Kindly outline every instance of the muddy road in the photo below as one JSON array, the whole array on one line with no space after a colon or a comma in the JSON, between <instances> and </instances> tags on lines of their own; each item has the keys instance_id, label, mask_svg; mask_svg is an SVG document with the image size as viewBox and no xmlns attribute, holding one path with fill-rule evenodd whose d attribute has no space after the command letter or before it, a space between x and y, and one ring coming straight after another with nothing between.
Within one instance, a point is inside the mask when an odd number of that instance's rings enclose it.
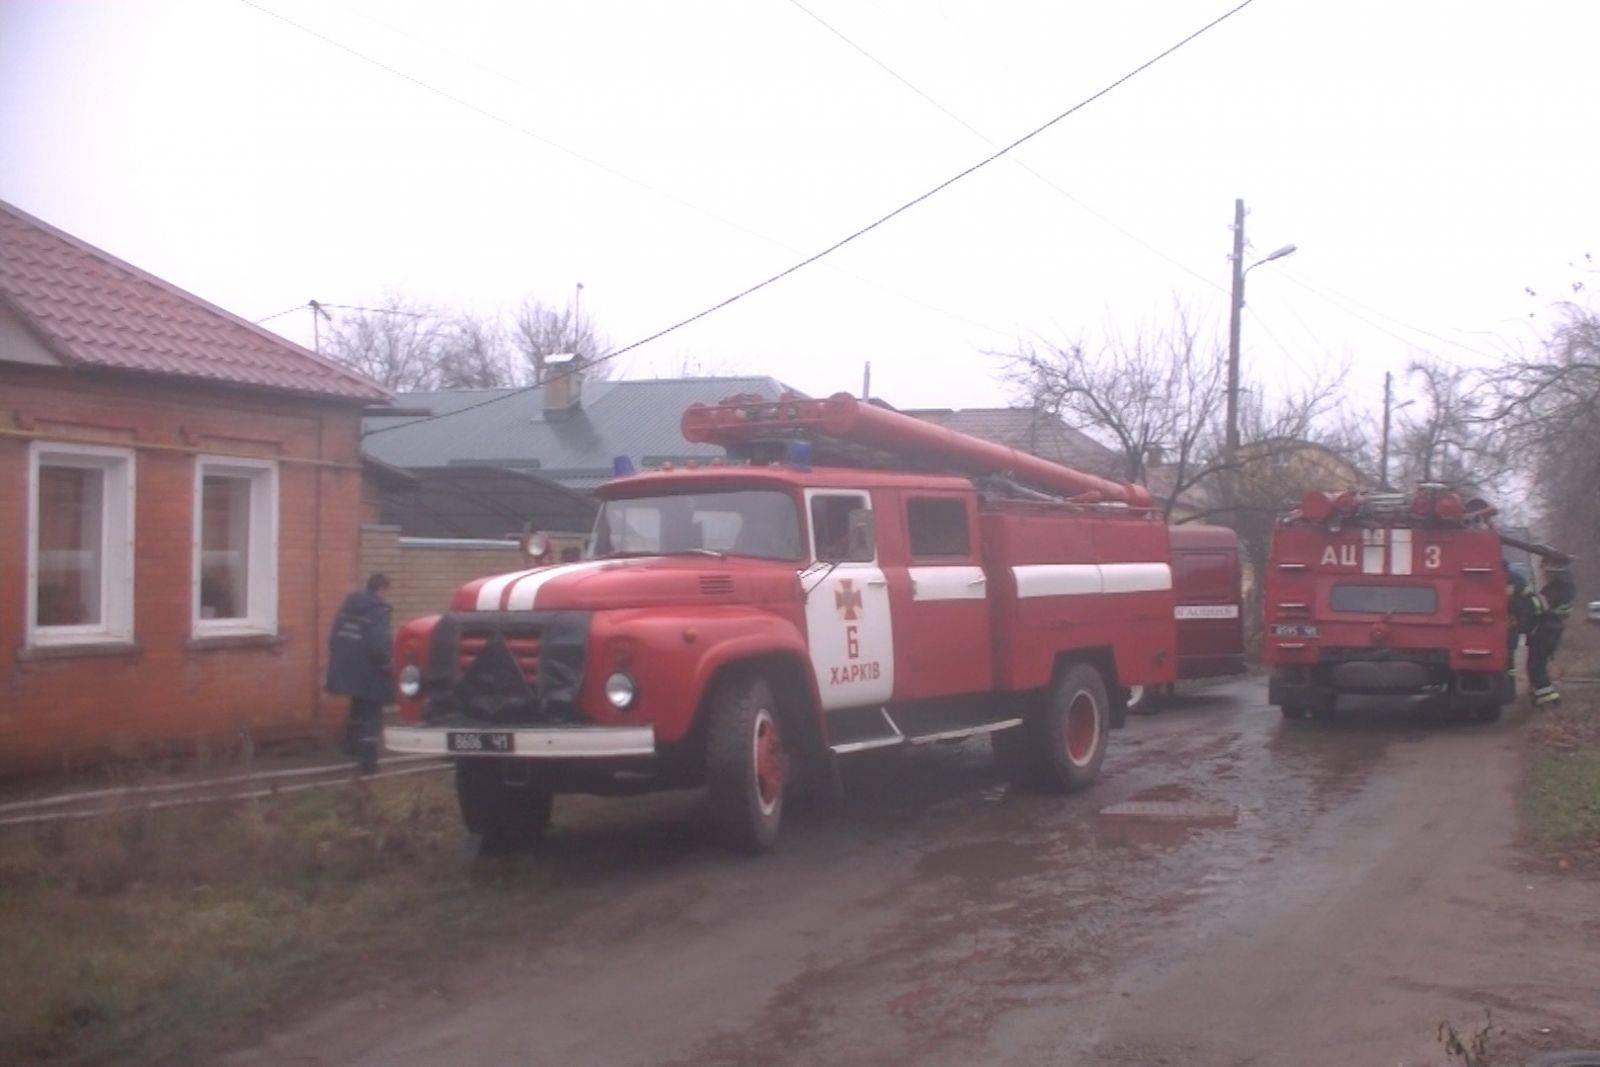
<instances>
[{"instance_id":1,"label":"muddy road","mask_svg":"<svg viewBox=\"0 0 1600 1067\"><path fill-rule=\"evenodd\" d=\"M476 958L342 1004L224 1060L228 1064L522 1064L684 1067L755 1064L1422 1064L1443 1062L1434 1032L1444 1019L1469 1028L1490 1008L1499 1027L1600 1037L1600 897L1593 884L1528 873L1514 848L1515 725L1455 727L1360 715L1330 723L1282 723L1257 682L1240 681L1199 690L1115 735L1100 786L1070 798L1012 792L997 778L982 741L853 765L847 801L793 809L777 851L758 860L725 855L701 833L694 795L615 802L562 801L548 852L502 874L550 879L551 893L535 914L507 915L503 940Z\"/></svg>"}]
</instances>

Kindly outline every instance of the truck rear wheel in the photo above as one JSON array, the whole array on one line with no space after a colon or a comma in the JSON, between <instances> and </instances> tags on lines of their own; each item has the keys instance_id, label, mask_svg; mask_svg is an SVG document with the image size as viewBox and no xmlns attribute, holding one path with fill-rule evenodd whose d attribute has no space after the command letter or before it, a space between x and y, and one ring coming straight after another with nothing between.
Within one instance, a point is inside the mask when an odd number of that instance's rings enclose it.
<instances>
[{"instance_id":1,"label":"truck rear wheel","mask_svg":"<svg viewBox=\"0 0 1600 1067\"><path fill-rule=\"evenodd\" d=\"M549 791L531 783L507 782L505 761L492 758L457 759L455 766L455 784L462 817L468 831L479 837L481 850L486 853L499 853L532 849L542 842L550 822L554 796Z\"/></svg>"},{"instance_id":2,"label":"truck rear wheel","mask_svg":"<svg viewBox=\"0 0 1600 1067\"><path fill-rule=\"evenodd\" d=\"M1105 755L1109 724L1109 702L1104 681L1093 665L1079 662L1072 665L1058 678L1042 721L1046 744L1048 783L1054 790L1071 791L1083 788L1096 780Z\"/></svg>"},{"instance_id":3,"label":"truck rear wheel","mask_svg":"<svg viewBox=\"0 0 1600 1067\"><path fill-rule=\"evenodd\" d=\"M759 675L728 678L718 684L710 699L707 740L707 771L710 788L711 816L720 836L730 846L742 851L761 852L775 844L782 820L784 793L788 775L788 760L776 705L769 683Z\"/></svg>"}]
</instances>

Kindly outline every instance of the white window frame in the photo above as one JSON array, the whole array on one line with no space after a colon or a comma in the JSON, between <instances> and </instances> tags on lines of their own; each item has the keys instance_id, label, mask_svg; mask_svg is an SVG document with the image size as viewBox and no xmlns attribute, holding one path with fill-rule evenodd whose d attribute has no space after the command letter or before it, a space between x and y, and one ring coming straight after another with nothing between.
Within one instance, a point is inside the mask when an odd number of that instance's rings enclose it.
<instances>
[{"instance_id":1,"label":"white window frame","mask_svg":"<svg viewBox=\"0 0 1600 1067\"><path fill-rule=\"evenodd\" d=\"M193 490L191 622L193 635L198 638L278 634L279 483L278 466L274 461L203 455L196 458ZM249 615L240 618L206 619L201 617L202 534L204 481L208 475L247 478L250 484L250 516L247 547Z\"/></svg>"},{"instance_id":2,"label":"white window frame","mask_svg":"<svg viewBox=\"0 0 1600 1067\"><path fill-rule=\"evenodd\" d=\"M27 576L25 643L29 648L131 642L134 634L135 498L136 461L133 449L35 440L30 447L28 491ZM61 465L102 471L100 600L101 620L98 624L46 626L37 624L39 564L40 500L40 468Z\"/></svg>"}]
</instances>

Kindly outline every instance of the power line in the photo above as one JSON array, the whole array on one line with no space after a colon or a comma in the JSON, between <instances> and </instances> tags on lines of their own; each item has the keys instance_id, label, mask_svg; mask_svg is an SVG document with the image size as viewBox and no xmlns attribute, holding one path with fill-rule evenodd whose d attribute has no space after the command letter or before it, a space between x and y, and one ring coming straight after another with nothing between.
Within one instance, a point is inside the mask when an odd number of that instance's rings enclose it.
<instances>
[{"instance_id":1,"label":"power line","mask_svg":"<svg viewBox=\"0 0 1600 1067\"><path fill-rule=\"evenodd\" d=\"M713 305L643 338L590 361L589 366L606 362L661 338L725 308L820 260L875 230L953 185L995 162L1111 92L1253 4L1256 0L1244 0L1089 96L1003 147L873 221L774 275L756 283ZM540 387L532 385L443 414L428 416L411 422L369 431L367 436L465 413ZM581 372L582 367L575 367L561 376Z\"/></svg>"},{"instance_id":2,"label":"power line","mask_svg":"<svg viewBox=\"0 0 1600 1067\"><path fill-rule=\"evenodd\" d=\"M1294 284L1320 298L1351 317L1392 338L1412 347L1420 347L1415 339L1398 334L1347 306L1344 301L1363 307L1374 314L1403 328L1453 347L1492 359L1497 358L1492 354L1413 325L1363 304L1346 295L1323 290L1295 277L1287 271L1280 271L1281 275Z\"/></svg>"},{"instance_id":3,"label":"power line","mask_svg":"<svg viewBox=\"0 0 1600 1067\"><path fill-rule=\"evenodd\" d=\"M254 320L254 325L260 325L281 317L306 309L309 305L302 303L272 314L260 319Z\"/></svg>"},{"instance_id":4,"label":"power line","mask_svg":"<svg viewBox=\"0 0 1600 1067\"><path fill-rule=\"evenodd\" d=\"M508 118L436 86L325 34L250 0L238 0L242 4L279 21L351 56L508 129L531 139L622 181L660 196L678 205L759 240L792 250L781 242L754 231L743 225L641 180L540 134Z\"/></svg>"},{"instance_id":5,"label":"power line","mask_svg":"<svg viewBox=\"0 0 1600 1067\"><path fill-rule=\"evenodd\" d=\"M422 80L338 40L250 0L239 0L244 4L353 57L513 131L543 144L616 178L729 228L788 252L799 254L799 250L791 244L764 234L702 206L589 157L502 116ZM1002 330L933 304L872 279L860 279L890 294L934 312L999 335L1008 335L1009 331ZM522 88L529 88L526 84L479 61L468 59L475 65ZM416 41L415 36L380 20L373 19L378 25Z\"/></svg>"},{"instance_id":6,"label":"power line","mask_svg":"<svg viewBox=\"0 0 1600 1067\"><path fill-rule=\"evenodd\" d=\"M1246 310L1249 311L1256 325L1260 327L1278 347L1292 366L1302 375L1309 378L1310 374L1294 356L1288 347L1278 337L1270 327L1264 318L1254 308L1247 306Z\"/></svg>"},{"instance_id":7,"label":"power line","mask_svg":"<svg viewBox=\"0 0 1600 1067\"><path fill-rule=\"evenodd\" d=\"M1021 159L1013 158L1013 162L1046 186L1088 214L1156 256L1220 292L1227 293L1227 289L1159 249L1097 210ZM791 4L890 76L966 130L991 147L998 147L997 143L980 130L889 66L863 47L797 0L788 0Z\"/></svg>"}]
</instances>

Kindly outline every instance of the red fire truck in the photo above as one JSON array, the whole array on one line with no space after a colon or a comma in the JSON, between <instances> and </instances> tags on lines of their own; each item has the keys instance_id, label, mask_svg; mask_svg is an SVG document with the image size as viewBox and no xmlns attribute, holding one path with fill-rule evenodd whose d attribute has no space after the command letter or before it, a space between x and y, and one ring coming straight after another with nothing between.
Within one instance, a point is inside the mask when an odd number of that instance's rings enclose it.
<instances>
[{"instance_id":1,"label":"red fire truck","mask_svg":"<svg viewBox=\"0 0 1600 1067\"><path fill-rule=\"evenodd\" d=\"M1179 681L1237 676L1246 672L1242 610L1242 571L1237 533L1225 527L1200 524L1181 524L1170 528L1171 560L1173 575ZM1159 690L1133 687L1129 694L1129 711L1156 711L1162 696L1171 696L1172 686Z\"/></svg>"},{"instance_id":2,"label":"red fire truck","mask_svg":"<svg viewBox=\"0 0 1600 1067\"><path fill-rule=\"evenodd\" d=\"M1308 492L1299 509L1282 518L1274 533L1265 584L1265 660L1273 669L1268 698L1290 719L1330 711L1341 694L1431 696L1461 716L1492 721L1515 694L1508 668L1507 578L1501 562L1501 537L1492 525L1493 507L1440 485L1424 485L1415 492Z\"/></svg>"},{"instance_id":3,"label":"red fire truck","mask_svg":"<svg viewBox=\"0 0 1600 1067\"><path fill-rule=\"evenodd\" d=\"M687 440L722 445L730 458L705 466L624 474L603 487L591 559L480 579L458 589L446 614L407 622L396 639L403 723L385 732L390 751L453 756L463 819L488 847L526 847L541 838L556 794L637 792L709 785L711 814L732 845L764 849L777 838L786 790L799 779L833 783L839 756L989 733L996 757L1012 778L1050 788L1076 789L1096 779L1110 728L1121 725L1128 687L1170 684L1178 667L1168 532L1144 488L1108 481L839 394L825 400L737 398L687 410L681 424Z\"/></svg>"}]
</instances>

